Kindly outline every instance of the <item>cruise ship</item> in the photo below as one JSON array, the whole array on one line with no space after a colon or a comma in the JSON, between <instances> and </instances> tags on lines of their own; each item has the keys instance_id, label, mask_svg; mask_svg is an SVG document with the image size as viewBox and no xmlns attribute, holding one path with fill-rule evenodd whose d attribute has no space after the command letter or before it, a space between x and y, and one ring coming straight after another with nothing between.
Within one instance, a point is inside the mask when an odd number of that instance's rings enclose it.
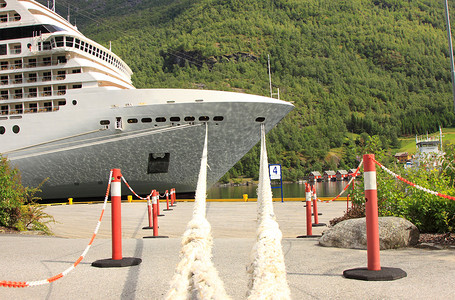
<instances>
[{"instance_id":1,"label":"cruise ship","mask_svg":"<svg viewBox=\"0 0 455 300\"><path fill-rule=\"evenodd\" d=\"M162 191L172 188L185 193L195 192L206 127L208 125L208 187L215 183L260 140L260 125L264 123L267 133L294 108L292 104L278 99L241 93L205 90L167 89L135 89L131 80L132 71L124 61L108 49L84 36L77 28L53 11L33 0L0 0L0 153L21 171L23 185L36 187L45 180L40 195L43 199L83 198L104 196L110 168L119 168L125 178L138 194L148 194L153 188ZM122 194L131 193L124 188Z\"/></svg>"}]
</instances>

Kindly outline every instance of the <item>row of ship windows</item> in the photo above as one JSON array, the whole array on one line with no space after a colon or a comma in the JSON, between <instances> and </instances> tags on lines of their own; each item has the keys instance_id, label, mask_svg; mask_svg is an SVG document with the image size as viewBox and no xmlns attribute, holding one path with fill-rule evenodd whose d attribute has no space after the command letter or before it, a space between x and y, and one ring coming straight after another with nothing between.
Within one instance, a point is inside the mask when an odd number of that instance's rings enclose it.
<instances>
[{"instance_id":1,"label":"row of ship windows","mask_svg":"<svg viewBox=\"0 0 455 300\"><path fill-rule=\"evenodd\" d=\"M36 102L18 103L14 103L7 105L0 105L0 115L14 115L26 113L49 112L58 110L60 106L66 105L66 100L56 100L54 101L44 101ZM0 117L1 121L3 118L7 119L7 117Z\"/></svg>"},{"instance_id":2,"label":"row of ship windows","mask_svg":"<svg viewBox=\"0 0 455 300\"><path fill-rule=\"evenodd\" d=\"M14 69L31 68L46 66L54 66L59 64L63 64L67 62L66 56L60 56L49 56L33 57L22 60L23 59L17 58L13 59L9 61L5 60L0 61L0 70ZM5 45L0 45L0 54L1 56L2 46Z\"/></svg>"},{"instance_id":3,"label":"row of ship windows","mask_svg":"<svg viewBox=\"0 0 455 300\"><path fill-rule=\"evenodd\" d=\"M187 116L183 118L185 122L193 122L197 119L193 116ZM210 117L208 116L200 116L198 119L199 121L204 122L210 121ZM160 123L165 122L167 121L166 117L157 117L156 119L155 117L155 122ZM224 116L215 116L214 118L213 116L213 121L218 122L220 122L224 120ZM169 121L174 122L180 122L182 118L178 117L174 117L169 117ZM139 122L137 118L129 118L131 119L127 119L127 123L134 124ZM142 118L141 121L143 123L150 123L154 120L153 119L148 117L146 118ZM110 125L110 120L101 120L99 125ZM257 117L255 121L261 123L265 121L265 117Z\"/></svg>"},{"instance_id":4,"label":"row of ship windows","mask_svg":"<svg viewBox=\"0 0 455 300\"><path fill-rule=\"evenodd\" d=\"M25 82L27 83L42 82L46 82L54 80L66 80L67 70L55 70L53 71L38 72L22 73L0 75L0 85L21 84ZM69 70L68 73L73 74L77 73L81 73L81 69L79 68L77 69Z\"/></svg>"},{"instance_id":5,"label":"row of ship windows","mask_svg":"<svg viewBox=\"0 0 455 300\"><path fill-rule=\"evenodd\" d=\"M0 15L0 23L14 22L19 21L21 20L21 16L15 11L8 11L6 12L2 12ZM6 3L1 3L0 1L0 8L6 7Z\"/></svg>"},{"instance_id":6,"label":"row of ship windows","mask_svg":"<svg viewBox=\"0 0 455 300\"><path fill-rule=\"evenodd\" d=\"M14 125L12 128L12 132L16 134L18 134L20 131L20 127L18 125ZM0 126L0 135L2 135L6 133L6 128L4 126Z\"/></svg>"},{"instance_id":7,"label":"row of ship windows","mask_svg":"<svg viewBox=\"0 0 455 300\"><path fill-rule=\"evenodd\" d=\"M74 37L70 36L58 36L51 38L50 43L49 41L40 43L38 45L38 50L41 51L41 49L46 50L50 50L54 48L63 47L72 47L78 49L94 56L107 62L115 66L125 72L127 68L125 66L121 61L112 55L101 49L89 43Z\"/></svg>"},{"instance_id":8,"label":"row of ship windows","mask_svg":"<svg viewBox=\"0 0 455 300\"><path fill-rule=\"evenodd\" d=\"M76 83L78 84L73 84L69 86L64 85L52 86L35 87L14 89L10 89L0 90L0 100L20 99L27 98L45 97L52 96L61 96L66 94L67 89L78 89L82 88L82 83Z\"/></svg>"}]
</instances>

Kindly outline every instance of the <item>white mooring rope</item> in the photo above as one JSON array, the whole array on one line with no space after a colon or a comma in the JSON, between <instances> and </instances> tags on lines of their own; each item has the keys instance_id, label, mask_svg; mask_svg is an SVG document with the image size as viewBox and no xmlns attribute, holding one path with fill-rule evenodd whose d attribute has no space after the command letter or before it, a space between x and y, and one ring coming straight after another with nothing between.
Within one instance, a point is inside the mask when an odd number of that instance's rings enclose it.
<instances>
[{"instance_id":1,"label":"white mooring rope","mask_svg":"<svg viewBox=\"0 0 455 300\"><path fill-rule=\"evenodd\" d=\"M206 191L207 169L207 125L205 140L197 186L192 220L188 224L182 239L181 260L177 266L171 283L171 287L165 299L195 299L230 299L225 290L222 282L211 260L212 256L211 252L213 243L213 239L211 235L211 227L206 218Z\"/></svg>"},{"instance_id":2,"label":"white mooring rope","mask_svg":"<svg viewBox=\"0 0 455 300\"><path fill-rule=\"evenodd\" d=\"M256 243L252 250L251 257L251 262L247 269L249 277L247 299L290 299L290 291L287 283L284 259L281 244L282 234L276 221L273 209L272 194L270 179L268 173L268 163L265 138L265 130L263 124L261 127L261 148L260 169L257 204L258 206L258 219L257 238Z\"/></svg>"}]
</instances>

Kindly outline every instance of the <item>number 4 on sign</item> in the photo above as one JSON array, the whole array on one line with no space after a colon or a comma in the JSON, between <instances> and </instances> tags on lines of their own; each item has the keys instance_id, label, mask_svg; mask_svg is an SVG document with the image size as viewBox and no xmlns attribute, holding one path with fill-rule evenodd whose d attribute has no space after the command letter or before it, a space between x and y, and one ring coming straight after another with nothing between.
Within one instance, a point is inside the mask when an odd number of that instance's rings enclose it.
<instances>
[{"instance_id":1,"label":"number 4 on sign","mask_svg":"<svg viewBox=\"0 0 455 300\"><path fill-rule=\"evenodd\" d=\"M281 178L281 165L279 165L273 164L275 165L269 165L269 169L270 179L273 180L280 180Z\"/></svg>"}]
</instances>

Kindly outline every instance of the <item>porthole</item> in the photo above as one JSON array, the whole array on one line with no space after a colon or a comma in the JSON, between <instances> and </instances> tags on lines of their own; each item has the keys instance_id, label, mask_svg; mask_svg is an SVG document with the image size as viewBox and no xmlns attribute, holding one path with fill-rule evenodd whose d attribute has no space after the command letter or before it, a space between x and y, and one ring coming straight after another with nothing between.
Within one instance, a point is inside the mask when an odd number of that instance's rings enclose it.
<instances>
[{"instance_id":1,"label":"porthole","mask_svg":"<svg viewBox=\"0 0 455 300\"><path fill-rule=\"evenodd\" d=\"M100 123L100 125L109 125L110 123L110 121L108 120L101 120Z\"/></svg>"},{"instance_id":2,"label":"porthole","mask_svg":"<svg viewBox=\"0 0 455 300\"><path fill-rule=\"evenodd\" d=\"M209 117L207 116L200 116L199 119L199 121L209 121Z\"/></svg>"},{"instance_id":3,"label":"porthole","mask_svg":"<svg viewBox=\"0 0 455 300\"><path fill-rule=\"evenodd\" d=\"M152 121L152 119L150 118L142 118L141 121L143 123L151 123Z\"/></svg>"},{"instance_id":4,"label":"porthole","mask_svg":"<svg viewBox=\"0 0 455 300\"><path fill-rule=\"evenodd\" d=\"M260 122L261 123L265 121L265 117L259 117L258 118L257 117L255 121L257 122Z\"/></svg>"},{"instance_id":5,"label":"porthole","mask_svg":"<svg viewBox=\"0 0 455 300\"><path fill-rule=\"evenodd\" d=\"M20 132L20 127L18 125L14 125L13 128L13 132L16 134Z\"/></svg>"},{"instance_id":6,"label":"porthole","mask_svg":"<svg viewBox=\"0 0 455 300\"><path fill-rule=\"evenodd\" d=\"M216 116L212 119L215 121L223 121L224 119L224 117L222 116Z\"/></svg>"},{"instance_id":7,"label":"porthole","mask_svg":"<svg viewBox=\"0 0 455 300\"><path fill-rule=\"evenodd\" d=\"M5 127L1 126L0 127L0 134L3 135L6 131Z\"/></svg>"},{"instance_id":8,"label":"porthole","mask_svg":"<svg viewBox=\"0 0 455 300\"><path fill-rule=\"evenodd\" d=\"M164 117L158 117L157 119L156 117L156 122L166 122L166 118Z\"/></svg>"},{"instance_id":9,"label":"porthole","mask_svg":"<svg viewBox=\"0 0 455 300\"><path fill-rule=\"evenodd\" d=\"M73 100L72 103L73 105L77 105L77 100Z\"/></svg>"},{"instance_id":10,"label":"porthole","mask_svg":"<svg viewBox=\"0 0 455 300\"><path fill-rule=\"evenodd\" d=\"M184 121L190 122L195 121L195 117L189 116L188 116L184 118Z\"/></svg>"},{"instance_id":11,"label":"porthole","mask_svg":"<svg viewBox=\"0 0 455 300\"><path fill-rule=\"evenodd\" d=\"M179 122L180 121L180 117L170 117L170 121L173 122Z\"/></svg>"},{"instance_id":12,"label":"porthole","mask_svg":"<svg viewBox=\"0 0 455 300\"><path fill-rule=\"evenodd\" d=\"M138 123L138 120L134 118L130 119L128 119L127 122L130 123Z\"/></svg>"}]
</instances>

